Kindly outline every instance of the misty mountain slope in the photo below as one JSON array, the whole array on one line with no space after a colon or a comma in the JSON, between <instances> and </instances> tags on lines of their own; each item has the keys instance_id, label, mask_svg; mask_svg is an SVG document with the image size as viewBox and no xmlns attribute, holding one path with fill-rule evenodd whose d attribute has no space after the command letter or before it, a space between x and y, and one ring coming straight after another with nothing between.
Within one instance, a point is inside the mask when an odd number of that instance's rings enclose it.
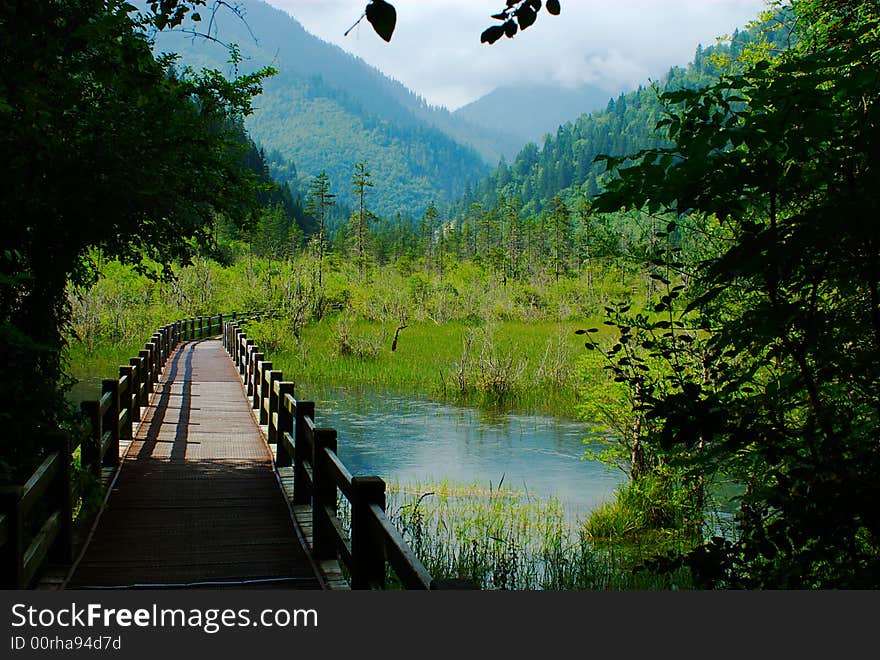
<instances>
[{"instance_id":1,"label":"misty mountain slope","mask_svg":"<svg viewBox=\"0 0 880 660\"><path fill-rule=\"evenodd\" d=\"M243 58L241 71L249 71L272 64L281 74L265 81L263 94L254 102L256 111L245 123L255 142L293 162L304 179L326 170L331 180L333 190L342 202L352 202L350 181L355 161L366 160L375 185L370 196L373 211L383 214L401 212L421 213L430 201L452 201L464 191L466 185L484 175L490 168L476 150L437 128L436 124L454 124L457 135L484 133L453 118L450 113L430 108L421 98L357 58L313 36L286 13L256 0L242 2L246 23L227 12L217 16L218 39L239 45ZM158 50L180 53L182 65L216 68L228 73L228 53L221 45L181 33L159 34ZM492 140L482 136L484 153ZM436 116L435 121L427 121L425 116Z\"/></svg>"},{"instance_id":2,"label":"misty mountain slope","mask_svg":"<svg viewBox=\"0 0 880 660\"><path fill-rule=\"evenodd\" d=\"M545 135L556 133L560 126L581 116L605 108L612 95L598 87L591 85L584 85L571 90L547 85L522 85L514 87L499 87L481 98L456 110L454 115L480 127L502 131L515 137L519 142L519 147L528 142L542 143ZM504 154L509 158L516 156L514 152Z\"/></svg>"},{"instance_id":3,"label":"misty mountain slope","mask_svg":"<svg viewBox=\"0 0 880 660\"><path fill-rule=\"evenodd\" d=\"M465 213L471 204L478 203L487 208L493 207L501 196L521 200L524 213L540 213L557 193L567 198L590 198L602 189L605 175L604 161L595 162L598 155L623 156L666 143L664 135L655 130L657 122L663 117L664 109L658 98L658 90L650 86L610 99L605 108L564 124L539 145L528 143L510 164L503 162L491 173L475 185L457 204L458 213ZM767 28L763 36L779 48L784 48L788 38L787 31L780 28L771 29L773 22L766 26L734 31L731 41L706 48L697 47L693 61L686 67L672 67L658 85L659 91L699 87L716 81L723 70L714 57L735 58Z\"/></svg>"}]
</instances>

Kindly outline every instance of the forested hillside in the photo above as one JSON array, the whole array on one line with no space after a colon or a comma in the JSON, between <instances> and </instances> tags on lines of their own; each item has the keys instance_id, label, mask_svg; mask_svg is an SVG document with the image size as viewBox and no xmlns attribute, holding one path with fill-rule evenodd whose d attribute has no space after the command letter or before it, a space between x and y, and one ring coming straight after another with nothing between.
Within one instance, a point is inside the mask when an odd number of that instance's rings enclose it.
<instances>
[{"instance_id":1,"label":"forested hillside","mask_svg":"<svg viewBox=\"0 0 880 660\"><path fill-rule=\"evenodd\" d=\"M496 164L499 152L492 132L468 125L444 110L429 107L424 100L360 60L306 32L300 24L284 12L256 0L240 3L244 21L230 12L218 13L215 27L217 39L240 48L242 70L247 71L271 64L280 74L265 82L264 92L254 103L256 111L245 124L255 141L270 152L292 162L305 180L325 170L341 202L351 204L350 180L355 162L367 161L375 183L371 202L376 213L422 212L431 200L452 201L464 191L466 184L484 175L489 163ZM181 54L180 65L230 70L229 54L222 44L181 33L159 33L157 41L159 49Z\"/></svg>"},{"instance_id":2,"label":"forested hillside","mask_svg":"<svg viewBox=\"0 0 880 660\"><path fill-rule=\"evenodd\" d=\"M604 110L586 114L562 126L541 145L533 143L526 145L511 163L502 162L488 177L481 180L460 202L458 209L462 214L475 202L487 208L495 206L500 196L521 200L523 213L534 213L544 210L554 195L591 197L601 191L605 164L594 160L600 155L622 156L663 143L663 137L654 130L664 110L657 96L663 92L681 88L695 88L717 79L729 60L734 59L760 35L762 40L782 44L788 33L783 31L777 33L766 27L734 32L730 41L704 48L698 46L693 61L686 67L673 67L657 85L641 87L637 90L611 99Z\"/></svg>"}]
</instances>

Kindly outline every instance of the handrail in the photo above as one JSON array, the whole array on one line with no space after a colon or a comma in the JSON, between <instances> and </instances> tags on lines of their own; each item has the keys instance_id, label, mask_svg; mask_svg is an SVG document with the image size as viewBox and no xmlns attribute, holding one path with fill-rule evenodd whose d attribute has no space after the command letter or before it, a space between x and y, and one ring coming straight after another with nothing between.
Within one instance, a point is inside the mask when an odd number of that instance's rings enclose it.
<instances>
[{"instance_id":1,"label":"handrail","mask_svg":"<svg viewBox=\"0 0 880 660\"><path fill-rule=\"evenodd\" d=\"M33 584L48 562L69 565L73 558L75 533L87 524L82 498L89 477L101 479L105 468L116 469L120 458L120 440L132 439L134 425L142 419L141 408L147 406L168 359L180 342L224 334L227 320L253 319L275 314L275 309L194 317L179 320L159 328L129 364L120 366L117 378L102 380L100 395L96 399L82 402L81 409L90 423L90 433L81 445L65 434L55 433L48 435L44 444L49 452L24 484L0 487L0 588L28 588ZM72 469L72 454L78 449L83 470L79 476Z\"/></svg>"},{"instance_id":2,"label":"handrail","mask_svg":"<svg viewBox=\"0 0 880 660\"><path fill-rule=\"evenodd\" d=\"M239 319L224 324L223 344L239 374L256 418L261 426L266 426L266 443L275 446L274 459L276 469L293 469L292 506L310 507L312 528L311 551L317 560L337 559L349 570L353 589L383 589L386 585L386 565L390 566L404 589L443 589L444 582L435 580L385 513L385 481L376 476L353 476L337 454L337 431L319 427L315 421L314 402L296 400L294 393L294 382L285 381L282 371L276 369L242 328ZM347 532L339 521L337 502L340 493L351 504L351 529Z\"/></svg>"},{"instance_id":3,"label":"handrail","mask_svg":"<svg viewBox=\"0 0 880 660\"><path fill-rule=\"evenodd\" d=\"M29 588L48 562L70 565L74 552L74 532L85 523L83 514L73 517L82 497L87 473L99 478L108 476L120 463L120 441L133 438L134 424L142 419L142 407L147 406L169 357L181 342L197 340L218 334L239 372L260 422L268 427L267 441L276 445L275 468L293 467L294 483L291 505L310 505L313 520L312 553L318 559L339 558L351 573L353 589L385 587L386 561L406 589L441 589L385 514L385 482L376 476L353 476L337 454L337 431L316 426L314 402L295 400L293 383L284 381L282 371L276 370L239 326L240 321L275 316L275 309L182 319L161 327L128 364L120 366L117 378L102 380L100 397L82 403L81 408L92 426L88 438L76 446L66 434L54 433L43 443L50 451L23 486L0 487L0 588ZM337 500L339 491L351 505L351 530L347 533L338 517ZM79 447L84 474L77 478L72 471L72 453Z\"/></svg>"},{"instance_id":4,"label":"handrail","mask_svg":"<svg viewBox=\"0 0 880 660\"><path fill-rule=\"evenodd\" d=\"M70 562L72 549L72 514L70 444L68 436L59 432L46 436L44 443L50 452L22 486L5 486L0 489L0 571L0 585L4 588L22 588L28 586L39 572L47 560ZM31 536L30 530L35 528L37 532ZM44 506L35 506L42 501Z\"/></svg>"}]
</instances>

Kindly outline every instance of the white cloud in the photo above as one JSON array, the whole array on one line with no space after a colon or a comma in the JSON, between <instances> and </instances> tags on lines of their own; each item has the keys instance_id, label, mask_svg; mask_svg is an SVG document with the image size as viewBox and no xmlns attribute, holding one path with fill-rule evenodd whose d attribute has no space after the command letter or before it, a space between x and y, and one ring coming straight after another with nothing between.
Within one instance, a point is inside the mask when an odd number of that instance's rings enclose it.
<instances>
[{"instance_id":1,"label":"white cloud","mask_svg":"<svg viewBox=\"0 0 880 660\"><path fill-rule=\"evenodd\" d=\"M697 44L707 45L755 18L766 3L762 0L562 0L562 15L554 17L542 12L536 24L511 40L504 39L491 46L479 43L480 32L494 22L489 16L503 7L505 0L392 0L398 12L398 25L390 45L379 38L365 20L346 37L342 35L361 14L367 0L267 0L273 5L289 12L311 32L355 54L425 97L429 102L454 108L473 100L497 86L522 82L556 82L569 87L589 81L613 93L661 77L672 65L683 65L691 60Z\"/></svg>"}]
</instances>

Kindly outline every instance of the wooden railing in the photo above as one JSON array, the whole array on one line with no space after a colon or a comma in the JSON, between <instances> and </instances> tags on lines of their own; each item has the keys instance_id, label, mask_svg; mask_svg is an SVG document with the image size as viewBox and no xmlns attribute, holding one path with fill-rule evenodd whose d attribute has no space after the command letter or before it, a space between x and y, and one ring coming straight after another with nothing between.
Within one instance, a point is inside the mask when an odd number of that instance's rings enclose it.
<instances>
[{"instance_id":1,"label":"wooden railing","mask_svg":"<svg viewBox=\"0 0 880 660\"><path fill-rule=\"evenodd\" d=\"M108 484L120 461L120 441L130 440L170 355L181 342L222 334L224 346L237 366L247 394L261 424L267 427L267 441L275 447L276 468L293 472L292 506L310 508L312 524L312 553L317 560L340 559L350 573L352 589L385 588L386 561L405 589L461 588L467 586L434 580L385 514L385 482L377 476L353 476L337 455L337 431L315 426L315 403L295 400L293 382L287 382L244 333L239 322L274 315L274 310L189 318L159 328L135 358L119 368L119 377L102 381L100 398L80 404L92 427L80 448L66 433L50 433L42 443L49 453L23 485L0 487L0 588L30 588L48 564L70 565L90 518L83 498L89 481L99 479ZM338 515L339 492L351 505L350 533L345 530ZM82 470L73 470L74 456L79 448Z\"/></svg>"},{"instance_id":2,"label":"wooden railing","mask_svg":"<svg viewBox=\"0 0 880 660\"><path fill-rule=\"evenodd\" d=\"M3 486L0 490L0 580L2 588L22 588L31 584L47 560L69 563L72 551L73 511L71 489L71 468L69 440L65 434L54 434L45 438L43 444L50 452L22 486Z\"/></svg>"},{"instance_id":3,"label":"wooden railing","mask_svg":"<svg viewBox=\"0 0 880 660\"><path fill-rule=\"evenodd\" d=\"M295 507L310 507L312 531L312 553L316 560L339 559L350 572L352 589L380 589L385 587L387 561L404 589L443 589L454 585L433 578L385 514L386 484L379 476L353 476L337 455L337 431L331 428L319 428L315 422L315 407L313 402L297 400L294 395L294 383L287 381L246 334L237 320L224 324L223 343L237 367L248 397L261 425L265 425L268 444L275 446L275 463L279 470L293 468L293 490L291 504ZM340 493L351 505L350 533L340 521L338 506Z\"/></svg>"},{"instance_id":4,"label":"wooden railing","mask_svg":"<svg viewBox=\"0 0 880 660\"><path fill-rule=\"evenodd\" d=\"M108 482L120 460L120 441L132 438L134 424L141 420L141 407L146 406L169 356L181 341L197 339L221 334L226 319L258 318L272 312L249 312L184 319L161 327L129 363L120 367L118 378L103 380L100 399L82 402L81 409L91 423L91 431L81 445L66 434L56 433L47 436L42 443L49 453L23 485L0 486L0 588L27 588L33 585L48 562L60 565L70 564L89 516L84 496L89 482L98 479ZM79 448L81 471L73 470L75 453Z\"/></svg>"}]
</instances>

